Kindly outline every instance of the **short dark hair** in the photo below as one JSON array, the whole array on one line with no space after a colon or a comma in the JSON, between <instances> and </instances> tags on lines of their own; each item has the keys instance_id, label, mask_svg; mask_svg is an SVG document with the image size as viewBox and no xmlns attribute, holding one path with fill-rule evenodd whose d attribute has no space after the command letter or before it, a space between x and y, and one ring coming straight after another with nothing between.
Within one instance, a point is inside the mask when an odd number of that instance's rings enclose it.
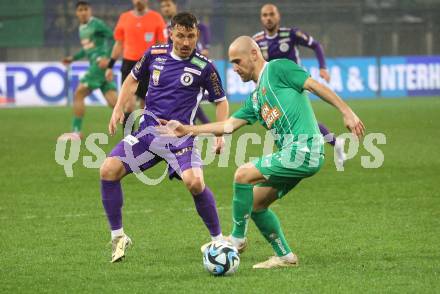
<instances>
[{"instance_id":1,"label":"short dark hair","mask_svg":"<svg viewBox=\"0 0 440 294\"><path fill-rule=\"evenodd\" d=\"M173 28L177 25L185 27L186 29L190 29L197 28L197 26L198 22L196 17L192 14L188 12L180 12L173 17L171 21L171 27Z\"/></svg>"},{"instance_id":2,"label":"short dark hair","mask_svg":"<svg viewBox=\"0 0 440 294\"><path fill-rule=\"evenodd\" d=\"M79 2L78 0L75 7L78 8L80 6L90 6L90 5L88 1L80 0Z\"/></svg>"}]
</instances>

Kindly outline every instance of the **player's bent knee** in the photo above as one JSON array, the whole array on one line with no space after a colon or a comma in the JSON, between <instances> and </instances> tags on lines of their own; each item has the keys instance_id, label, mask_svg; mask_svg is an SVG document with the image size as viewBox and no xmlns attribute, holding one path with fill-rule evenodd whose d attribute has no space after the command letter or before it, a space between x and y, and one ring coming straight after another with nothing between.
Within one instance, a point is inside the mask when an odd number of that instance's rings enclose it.
<instances>
[{"instance_id":1,"label":"player's bent knee","mask_svg":"<svg viewBox=\"0 0 440 294\"><path fill-rule=\"evenodd\" d=\"M125 174L125 168L122 163L118 158L114 157L110 157L106 158L100 169L100 176L101 180L114 181L120 180Z\"/></svg>"},{"instance_id":2,"label":"player's bent knee","mask_svg":"<svg viewBox=\"0 0 440 294\"><path fill-rule=\"evenodd\" d=\"M197 177L193 177L191 178L186 180L185 183L185 184L187 188L193 195L197 195L203 192L204 187L204 183L203 180Z\"/></svg>"},{"instance_id":3,"label":"player's bent knee","mask_svg":"<svg viewBox=\"0 0 440 294\"><path fill-rule=\"evenodd\" d=\"M248 174L247 169L240 167L236 170L234 177L234 181L237 183L244 184L250 184L251 180L251 179Z\"/></svg>"}]
</instances>

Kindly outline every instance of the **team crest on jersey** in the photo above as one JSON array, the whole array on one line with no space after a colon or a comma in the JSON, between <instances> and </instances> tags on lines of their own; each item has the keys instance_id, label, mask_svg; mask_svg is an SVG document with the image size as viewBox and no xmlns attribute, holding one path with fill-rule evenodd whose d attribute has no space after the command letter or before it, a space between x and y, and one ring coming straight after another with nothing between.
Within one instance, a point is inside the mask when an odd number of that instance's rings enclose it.
<instances>
[{"instance_id":1,"label":"team crest on jersey","mask_svg":"<svg viewBox=\"0 0 440 294\"><path fill-rule=\"evenodd\" d=\"M159 80L161 71L159 70L154 69L152 75L153 85L158 86L159 84Z\"/></svg>"},{"instance_id":2,"label":"team crest on jersey","mask_svg":"<svg viewBox=\"0 0 440 294\"><path fill-rule=\"evenodd\" d=\"M146 42L151 42L153 40L154 36L154 34L150 32L146 32L148 33L145 33L144 37Z\"/></svg>"},{"instance_id":3,"label":"team crest on jersey","mask_svg":"<svg viewBox=\"0 0 440 294\"><path fill-rule=\"evenodd\" d=\"M288 51L290 47L288 43L281 43L279 46L280 51L282 52L286 52Z\"/></svg>"},{"instance_id":4,"label":"team crest on jersey","mask_svg":"<svg viewBox=\"0 0 440 294\"><path fill-rule=\"evenodd\" d=\"M182 85L186 86L190 86L193 82L194 78L192 74L187 72L185 72L181 75L180 80L182 84Z\"/></svg>"}]
</instances>

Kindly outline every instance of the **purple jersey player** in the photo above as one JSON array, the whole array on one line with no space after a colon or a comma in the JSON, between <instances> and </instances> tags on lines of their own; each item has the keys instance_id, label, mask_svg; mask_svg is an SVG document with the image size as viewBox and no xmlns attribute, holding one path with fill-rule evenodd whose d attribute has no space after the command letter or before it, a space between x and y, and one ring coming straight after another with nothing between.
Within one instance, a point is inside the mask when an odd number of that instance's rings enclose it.
<instances>
[{"instance_id":1,"label":"purple jersey player","mask_svg":"<svg viewBox=\"0 0 440 294\"><path fill-rule=\"evenodd\" d=\"M209 27L199 21L198 25L199 33L199 37L197 43L196 49L204 56L208 57L209 53L210 41L210 36ZM169 36L171 20L177 13L178 7L177 9L177 4L175 0L160 0L160 11L162 15L167 22L168 26L167 27L168 36ZM210 122L209 118L206 115L201 107L199 107L196 113L196 117L201 123L205 124ZM201 91L202 100L208 100L205 94L203 96ZM173 41L168 37L168 44Z\"/></svg>"},{"instance_id":2,"label":"purple jersey player","mask_svg":"<svg viewBox=\"0 0 440 294\"><path fill-rule=\"evenodd\" d=\"M303 46L312 49L315 53L318 60L320 71L320 75L326 82L330 82L330 77L326 68L324 53L320 44L311 36L303 32L297 28L286 28L280 27L280 15L277 7L272 4L266 4L261 9L261 13L260 17L264 30L254 35L253 38L260 48L263 56L267 61L282 58L286 58L291 60L300 65L300 60L298 46ZM344 152L344 140L336 138L323 123L318 123L319 127L322 134L328 143L335 147L336 164L341 167L345 160L346 156Z\"/></svg>"},{"instance_id":3,"label":"purple jersey player","mask_svg":"<svg viewBox=\"0 0 440 294\"><path fill-rule=\"evenodd\" d=\"M112 238L112 262L120 260L125 256L125 250L132 242L124 233L122 226L122 193L120 181L125 175L145 170L164 160L168 163L169 176L181 178L192 195L195 203L196 209L209 231L212 239L216 240L222 237L214 196L204 182L201 167L202 163L192 137L178 140L156 136L155 129L160 119L169 120L177 120L185 124L192 124L200 101L200 89L206 89L209 94L209 100L217 105L217 120L222 121L228 117L228 104L218 73L210 61L195 51L198 35L197 20L191 13L178 13L172 20L171 36L173 44L154 46L140 59L124 82L109 125L109 132L114 135L118 122L122 122L124 117L123 108L141 78L149 81L145 108L138 131L126 137L118 143L101 167L101 188L103 205L110 225ZM222 141L217 139L218 146Z\"/></svg>"}]
</instances>

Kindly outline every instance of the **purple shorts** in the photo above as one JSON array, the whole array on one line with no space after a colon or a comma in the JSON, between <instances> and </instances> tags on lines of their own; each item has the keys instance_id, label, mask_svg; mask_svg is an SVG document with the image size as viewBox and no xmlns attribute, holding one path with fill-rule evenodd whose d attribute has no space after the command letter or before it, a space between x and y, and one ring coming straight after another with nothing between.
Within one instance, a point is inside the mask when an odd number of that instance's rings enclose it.
<instances>
[{"instance_id":1,"label":"purple shorts","mask_svg":"<svg viewBox=\"0 0 440 294\"><path fill-rule=\"evenodd\" d=\"M202 167L202 163L200 155L198 151L193 145L192 139L186 141L181 144L175 143L180 139L172 138L164 138L149 134L139 137L139 132L136 132L132 135L128 135L116 145L110 153L109 157L118 157L123 163L127 172L128 173L145 171L163 160L168 163L168 172L170 180L174 177L181 178L181 173L190 168L198 168Z\"/></svg>"}]
</instances>

